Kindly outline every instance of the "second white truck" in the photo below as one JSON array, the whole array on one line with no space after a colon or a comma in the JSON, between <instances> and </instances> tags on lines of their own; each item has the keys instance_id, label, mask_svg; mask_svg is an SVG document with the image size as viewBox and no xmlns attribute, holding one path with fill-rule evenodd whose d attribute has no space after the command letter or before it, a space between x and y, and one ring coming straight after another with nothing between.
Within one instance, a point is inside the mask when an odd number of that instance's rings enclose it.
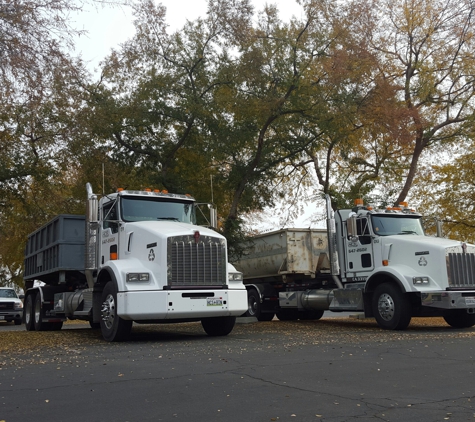
<instances>
[{"instance_id":1,"label":"second white truck","mask_svg":"<svg viewBox=\"0 0 475 422\"><path fill-rule=\"evenodd\" d=\"M404 204L397 208L377 209L363 205L361 201L357 201L355 208L333 211L327 196L327 229L318 230L306 229L286 229L255 236L246 246L246 252L235 265L244 275L244 282L248 291L248 315L256 317L260 320L270 320L276 315L281 320L304 319L320 319L326 310L337 312L345 311L362 312L368 317L374 317L381 328L395 330L404 330L409 324L412 317L441 316L451 327L464 328L475 326L475 246L464 242L437 237L425 236L421 220L423 216L410 209Z\"/></svg>"}]
</instances>

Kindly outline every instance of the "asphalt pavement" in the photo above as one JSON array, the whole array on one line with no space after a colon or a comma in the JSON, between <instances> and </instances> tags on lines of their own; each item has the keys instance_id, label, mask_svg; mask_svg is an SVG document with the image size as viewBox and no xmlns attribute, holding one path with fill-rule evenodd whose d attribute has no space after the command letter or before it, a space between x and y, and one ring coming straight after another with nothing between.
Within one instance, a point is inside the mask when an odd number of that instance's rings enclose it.
<instances>
[{"instance_id":1,"label":"asphalt pavement","mask_svg":"<svg viewBox=\"0 0 475 422\"><path fill-rule=\"evenodd\" d=\"M229 337L206 337L199 323L172 325L134 326L130 342L110 343L102 341L99 331L84 326L50 333L9 332L25 344L20 350L0 352L0 422L41 421L55 422L112 421L191 421L195 422L224 421L228 422L303 421L360 422L373 421L475 421L474 347L475 329L455 330L448 327L439 319L419 323L416 318L405 332L382 331L374 321L346 318L325 318L320 321L273 322L237 325Z\"/></svg>"}]
</instances>

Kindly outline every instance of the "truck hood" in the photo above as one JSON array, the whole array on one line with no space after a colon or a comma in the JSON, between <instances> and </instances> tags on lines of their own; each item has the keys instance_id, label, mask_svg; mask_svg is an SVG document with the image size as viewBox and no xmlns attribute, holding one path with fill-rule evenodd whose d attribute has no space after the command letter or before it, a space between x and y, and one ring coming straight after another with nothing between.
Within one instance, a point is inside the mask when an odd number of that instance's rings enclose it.
<instances>
[{"instance_id":1,"label":"truck hood","mask_svg":"<svg viewBox=\"0 0 475 422\"><path fill-rule=\"evenodd\" d=\"M434 253L447 255L449 253L464 253L464 248L466 253L475 253L475 245L470 244L463 242L449 239L426 236L421 236L408 234L408 235L381 236L383 246L384 245L400 245L402 252L407 247L407 252L416 253L422 255Z\"/></svg>"},{"instance_id":2,"label":"truck hood","mask_svg":"<svg viewBox=\"0 0 475 422\"><path fill-rule=\"evenodd\" d=\"M205 227L184 223L172 221L142 221L138 222L126 223L126 231L137 231L142 233L146 233L159 238L167 238L173 236L180 236L193 235L198 231L201 235L224 239L222 235L215 231Z\"/></svg>"},{"instance_id":3,"label":"truck hood","mask_svg":"<svg viewBox=\"0 0 475 422\"><path fill-rule=\"evenodd\" d=\"M448 239L425 236L409 235L400 235L381 237L382 256L383 260L388 259L390 266L401 266L410 267L413 276L427 276L431 278L431 283L437 284L440 289L444 289L450 285L456 286L455 277L451 273L456 266L465 266L464 262L471 259L475 253L475 245ZM452 281L447 280L452 276ZM456 259L453 257L460 257Z\"/></svg>"}]
</instances>

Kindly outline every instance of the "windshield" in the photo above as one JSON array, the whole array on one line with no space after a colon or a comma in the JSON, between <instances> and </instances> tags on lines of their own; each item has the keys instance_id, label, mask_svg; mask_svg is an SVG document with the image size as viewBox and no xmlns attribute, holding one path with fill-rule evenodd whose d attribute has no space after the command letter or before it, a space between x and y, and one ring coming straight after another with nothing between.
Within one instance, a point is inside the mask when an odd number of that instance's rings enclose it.
<instances>
[{"instance_id":1,"label":"windshield","mask_svg":"<svg viewBox=\"0 0 475 422\"><path fill-rule=\"evenodd\" d=\"M409 217L411 216L405 216L397 217L388 215L388 216L377 215L379 216L371 216L374 233L382 236L402 234L409 234L424 235L424 233L419 216Z\"/></svg>"},{"instance_id":2,"label":"windshield","mask_svg":"<svg viewBox=\"0 0 475 422\"><path fill-rule=\"evenodd\" d=\"M18 297L16 293L13 289L0 289L0 297L3 298L16 298Z\"/></svg>"},{"instance_id":3,"label":"windshield","mask_svg":"<svg viewBox=\"0 0 475 422\"><path fill-rule=\"evenodd\" d=\"M171 201L165 199L153 198L121 197L121 214L123 221L127 222L146 221L162 221L164 220L182 222L191 224L195 224L195 211L192 203L185 201L181 202Z\"/></svg>"}]
</instances>

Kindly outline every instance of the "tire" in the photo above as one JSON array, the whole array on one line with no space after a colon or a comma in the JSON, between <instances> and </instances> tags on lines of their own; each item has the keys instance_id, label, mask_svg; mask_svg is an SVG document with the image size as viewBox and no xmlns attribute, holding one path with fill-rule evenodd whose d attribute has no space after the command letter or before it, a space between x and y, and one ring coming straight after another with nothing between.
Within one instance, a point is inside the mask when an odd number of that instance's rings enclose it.
<instances>
[{"instance_id":1,"label":"tire","mask_svg":"<svg viewBox=\"0 0 475 422\"><path fill-rule=\"evenodd\" d=\"M248 311L243 316L250 317L256 317L260 321L270 321L275 317L275 313L271 311L267 312L264 311L264 308L261 302L259 293L254 289L250 289L248 292Z\"/></svg>"},{"instance_id":2,"label":"tire","mask_svg":"<svg viewBox=\"0 0 475 422\"><path fill-rule=\"evenodd\" d=\"M22 323L21 319L15 319L14 322L15 325L21 325Z\"/></svg>"},{"instance_id":3,"label":"tire","mask_svg":"<svg viewBox=\"0 0 475 422\"><path fill-rule=\"evenodd\" d=\"M469 328L475 325L475 314L468 314L466 310L462 309L458 309L456 310L451 310L444 316L444 320L453 328Z\"/></svg>"},{"instance_id":4,"label":"tire","mask_svg":"<svg viewBox=\"0 0 475 422\"><path fill-rule=\"evenodd\" d=\"M304 311L299 311L299 319L304 320L317 320L321 319L325 311L321 310L306 310Z\"/></svg>"},{"instance_id":5,"label":"tire","mask_svg":"<svg viewBox=\"0 0 475 422\"><path fill-rule=\"evenodd\" d=\"M39 291L36 295L34 303L33 314L33 320L34 326L36 331L44 331L46 330L46 326L43 321L42 316L42 307L41 294Z\"/></svg>"},{"instance_id":6,"label":"tire","mask_svg":"<svg viewBox=\"0 0 475 422\"><path fill-rule=\"evenodd\" d=\"M209 336L225 336L229 334L233 329L236 321L236 317L232 316L227 316L223 317L215 317L205 318L200 321L204 330Z\"/></svg>"},{"instance_id":7,"label":"tire","mask_svg":"<svg viewBox=\"0 0 475 422\"><path fill-rule=\"evenodd\" d=\"M280 309L276 314L277 318L281 321L294 321L299 319L299 313L298 309Z\"/></svg>"},{"instance_id":8,"label":"tire","mask_svg":"<svg viewBox=\"0 0 475 422\"><path fill-rule=\"evenodd\" d=\"M35 330L34 319L34 308L35 294L32 293L27 296L25 303L24 314L25 326L27 331L33 331Z\"/></svg>"},{"instance_id":9,"label":"tire","mask_svg":"<svg viewBox=\"0 0 475 422\"><path fill-rule=\"evenodd\" d=\"M64 321L48 322L43 321L43 313L41 298L41 294L38 292L35 297L33 311L33 318L34 329L37 331L57 331L61 330Z\"/></svg>"},{"instance_id":10,"label":"tire","mask_svg":"<svg viewBox=\"0 0 475 422\"><path fill-rule=\"evenodd\" d=\"M410 322L412 317L412 306L407 296L395 284L386 282L377 286L377 287L373 295L372 302L373 313L378 324L381 328L391 330L402 330L406 329Z\"/></svg>"},{"instance_id":11,"label":"tire","mask_svg":"<svg viewBox=\"0 0 475 422\"><path fill-rule=\"evenodd\" d=\"M63 325L63 321L59 321L57 322L46 322L48 323L43 322L44 327L43 330L46 331L57 331L61 330Z\"/></svg>"},{"instance_id":12,"label":"tire","mask_svg":"<svg viewBox=\"0 0 475 422\"><path fill-rule=\"evenodd\" d=\"M100 326L102 334L104 339L111 342L116 342L125 340L129 336L132 326L132 320L125 320L119 317L117 313L117 292L115 284L110 280L106 285L102 293L101 317Z\"/></svg>"}]
</instances>

